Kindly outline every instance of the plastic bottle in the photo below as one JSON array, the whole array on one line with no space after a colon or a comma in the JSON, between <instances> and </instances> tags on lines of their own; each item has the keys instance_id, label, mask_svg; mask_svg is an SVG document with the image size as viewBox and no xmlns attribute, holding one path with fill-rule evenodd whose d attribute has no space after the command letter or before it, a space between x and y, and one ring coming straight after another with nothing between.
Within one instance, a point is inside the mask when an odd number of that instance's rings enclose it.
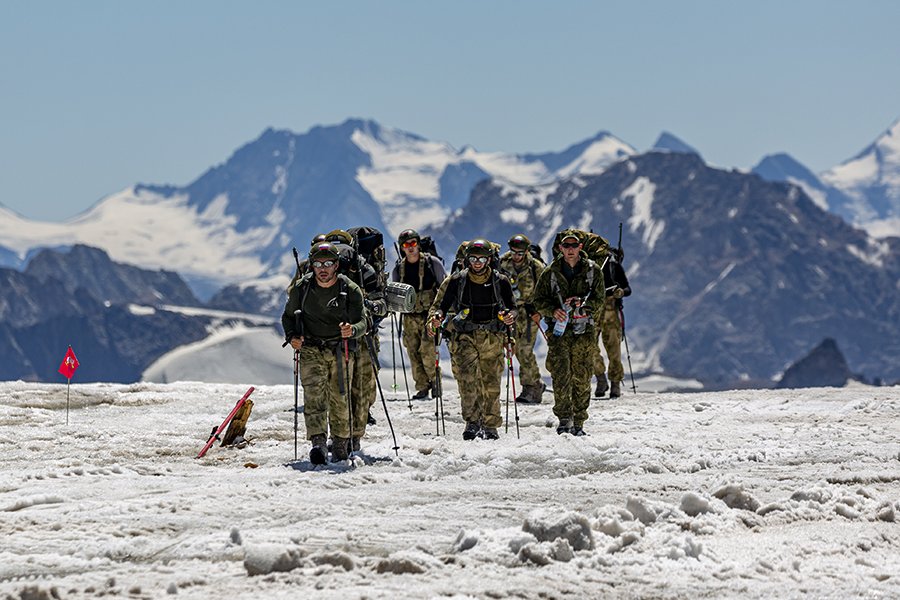
<instances>
[{"instance_id":1,"label":"plastic bottle","mask_svg":"<svg viewBox=\"0 0 900 600\"><path fill-rule=\"evenodd\" d=\"M563 308L565 308L566 316L564 320L560 321L556 320L554 323L553 334L555 336L563 336L570 319L571 307L567 305Z\"/></svg>"}]
</instances>

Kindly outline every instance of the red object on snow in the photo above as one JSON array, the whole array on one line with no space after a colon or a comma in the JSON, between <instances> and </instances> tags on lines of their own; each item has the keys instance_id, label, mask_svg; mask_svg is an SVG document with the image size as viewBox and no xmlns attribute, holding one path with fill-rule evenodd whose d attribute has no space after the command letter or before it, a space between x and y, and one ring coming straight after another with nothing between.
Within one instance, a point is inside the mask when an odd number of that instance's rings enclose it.
<instances>
[{"instance_id":1,"label":"red object on snow","mask_svg":"<svg viewBox=\"0 0 900 600\"><path fill-rule=\"evenodd\" d=\"M213 429L207 442L196 458L202 458L209 449L219 438L219 436L225 429L255 389L254 387L250 387L241 399L237 403L230 413L219 427Z\"/></svg>"},{"instance_id":2,"label":"red object on snow","mask_svg":"<svg viewBox=\"0 0 900 600\"><path fill-rule=\"evenodd\" d=\"M70 345L58 370L58 372L68 379L71 379L80 364Z\"/></svg>"}]
</instances>

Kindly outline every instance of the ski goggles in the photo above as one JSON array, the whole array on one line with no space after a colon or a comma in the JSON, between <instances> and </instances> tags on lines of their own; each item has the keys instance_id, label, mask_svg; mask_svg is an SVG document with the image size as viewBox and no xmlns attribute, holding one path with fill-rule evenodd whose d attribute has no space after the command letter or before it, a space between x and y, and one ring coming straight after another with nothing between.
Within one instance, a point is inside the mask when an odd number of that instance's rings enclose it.
<instances>
[{"instance_id":1,"label":"ski goggles","mask_svg":"<svg viewBox=\"0 0 900 600\"><path fill-rule=\"evenodd\" d=\"M517 257L521 257L525 256L526 252L524 251L513 251L512 254Z\"/></svg>"},{"instance_id":2,"label":"ski goggles","mask_svg":"<svg viewBox=\"0 0 900 600\"><path fill-rule=\"evenodd\" d=\"M322 268L329 268L335 265L337 261L331 260L326 260L324 261L312 261L313 268L321 269Z\"/></svg>"},{"instance_id":3,"label":"ski goggles","mask_svg":"<svg viewBox=\"0 0 900 600\"><path fill-rule=\"evenodd\" d=\"M418 240L413 238L402 243L402 247L405 248L413 248L418 246Z\"/></svg>"},{"instance_id":4,"label":"ski goggles","mask_svg":"<svg viewBox=\"0 0 900 600\"><path fill-rule=\"evenodd\" d=\"M564 242L559 245L564 248L576 248L581 244L578 242Z\"/></svg>"},{"instance_id":5,"label":"ski goggles","mask_svg":"<svg viewBox=\"0 0 900 600\"><path fill-rule=\"evenodd\" d=\"M485 264L489 261L489 257L479 256L472 256L467 258L470 264Z\"/></svg>"}]
</instances>

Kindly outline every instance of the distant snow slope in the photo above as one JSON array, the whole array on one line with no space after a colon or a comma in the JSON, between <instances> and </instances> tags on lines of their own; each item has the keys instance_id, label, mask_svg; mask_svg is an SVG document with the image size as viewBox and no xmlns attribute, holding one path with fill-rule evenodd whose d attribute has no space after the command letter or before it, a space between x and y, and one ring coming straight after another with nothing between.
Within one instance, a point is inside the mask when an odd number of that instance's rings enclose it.
<instances>
[{"instance_id":1,"label":"distant snow slope","mask_svg":"<svg viewBox=\"0 0 900 600\"><path fill-rule=\"evenodd\" d=\"M239 233L232 227L233 219L222 213L224 200L212 204L201 214L187 204L187 197L166 198L145 189L130 188L106 198L84 214L67 223L54 223L30 221L11 214L0 218L0 237L2 244L23 254L31 248L44 245L59 246L79 243L105 249L113 260L148 268L173 270L187 277L201 277L223 282L254 277L260 274L264 268L257 250L270 242L277 231L274 227L260 227Z\"/></svg>"},{"instance_id":2,"label":"distant snow slope","mask_svg":"<svg viewBox=\"0 0 900 600\"><path fill-rule=\"evenodd\" d=\"M900 387L748 391L695 394L647 394L591 403L587 437L557 436L550 404L518 407L520 438L513 419L498 441L463 441L458 395L449 391L444 399L447 436L435 437L434 401L416 401L410 411L401 395L389 391L387 403L399 446L397 457L380 402L359 453L350 460L315 468L307 461L303 414L299 420L299 460L295 462L292 385L260 386L251 397L255 404L246 429L250 445L240 449L214 446L202 460L193 458L250 384L72 384L68 426L65 385L0 382L0 438L11 441L0 455L1 596L16 598L128 597L133 598L632 598L895 598L900 596L900 455Z\"/></svg>"}]
</instances>

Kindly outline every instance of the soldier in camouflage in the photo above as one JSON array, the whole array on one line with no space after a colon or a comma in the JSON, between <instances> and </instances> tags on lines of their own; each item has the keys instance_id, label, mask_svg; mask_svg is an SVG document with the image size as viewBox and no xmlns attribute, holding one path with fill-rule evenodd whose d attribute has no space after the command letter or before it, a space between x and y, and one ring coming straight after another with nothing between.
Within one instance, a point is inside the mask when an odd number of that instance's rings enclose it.
<instances>
[{"instance_id":1,"label":"soldier in camouflage","mask_svg":"<svg viewBox=\"0 0 900 600\"><path fill-rule=\"evenodd\" d=\"M402 315L402 340L408 354L416 391L413 399L424 399L430 394L435 376L434 345L427 332L426 321L429 309L435 298L437 290L445 277L445 271L439 259L420 250L420 236L415 230L407 229L400 233L398 241L404 255L392 271L390 280L409 284L416 290L416 302L413 312Z\"/></svg>"},{"instance_id":2,"label":"soldier in camouflage","mask_svg":"<svg viewBox=\"0 0 900 600\"><path fill-rule=\"evenodd\" d=\"M480 437L487 439L499 439L498 427L503 424L500 409L500 383L503 370L503 346L506 340L506 328L513 327L516 321L515 303L508 278L488 266L495 251L493 243L477 238L468 244L465 255L467 267L453 275L447 283L442 299L433 304L429 316L431 323L429 334L433 336L449 312L454 314L451 336L454 368L458 378L462 415L466 422L463 439L470 440Z\"/></svg>"},{"instance_id":3,"label":"soldier in camouflage","mask_svg":"<svg viewBox=\"0 0 900 600\"><path fill-rule=\"evenodd\" d=\"M618 398L621 394L621 383L624 378L624 369L621 358L622 326L620 311L623 305L622 298L631 295L632 291L623 267L612 251L603 268L604 279L607 285L606 296L600 319L600 326L602 343L606 351L609 363L608 380L606 374L606 369L599 345L595 346L594 371L597 381L595 396L602 399L608 389L610 398Z\"/></svg>"},{"instance_id":4,"label":"soldier in camouflage","mask_svg":"<svg viewBox=\"0 0 900 600\"><path fill-rule=\"evenodd\" d=\"M356 353L356 342L367 330L367 318L361 289L347 277L338 273L339 254L334 245L323 241L311 248L309 258L312 272L305 275L292 287L282 317L282 324L286 339L294 349L300 351L300 377L304 394L304 416L307 437L311 442L310 461L315 464L327 463L327 436L330 430L333 439L332 461L347 460L352 444L359 445L359 439L364 435L368 402L354 399L345 383L352 378L354 359L344 355L345 349ZM345 397L341 397L340 388L345 390Z\"/></svg>"},{"instance_id":5,"label":"soldier in camouflage","mask_svg":"<svg viewBox=\"0 0 900 600\"><path fill-rule=\"evenodd\" d=\"M577 436L585 435L583 424L587 419L591 393L592 360L596 337L596 327L592 316L601 309L605 296L603 273L599 265L590 260L584 252L582 242L576 231L566 230L559 235L559 253L550 265L539 276L534 301L535 306L554 331L549 337L546 364L551 375L554 392L554 413L559 420L557 434L568 433Z\"/></svg>"},{"instance_id":6,"label":"soldier in camouflage","mask_svg":"<svg viewBox=\"0 0 900 600\"><path fill-rule=\"evenodd\" d=\"M509 278L516 302L517 312L515 348L515 355L520 367L519 372L522 391L516 402L539 404L546 386L543 382L534 352L534 348L541 318L533 303L534 292L538 276L546 265L530 254L531 242L524 234L516 234L508 240L509 250L500 257L500 271Z\"/></svg>"}]
</instances>

